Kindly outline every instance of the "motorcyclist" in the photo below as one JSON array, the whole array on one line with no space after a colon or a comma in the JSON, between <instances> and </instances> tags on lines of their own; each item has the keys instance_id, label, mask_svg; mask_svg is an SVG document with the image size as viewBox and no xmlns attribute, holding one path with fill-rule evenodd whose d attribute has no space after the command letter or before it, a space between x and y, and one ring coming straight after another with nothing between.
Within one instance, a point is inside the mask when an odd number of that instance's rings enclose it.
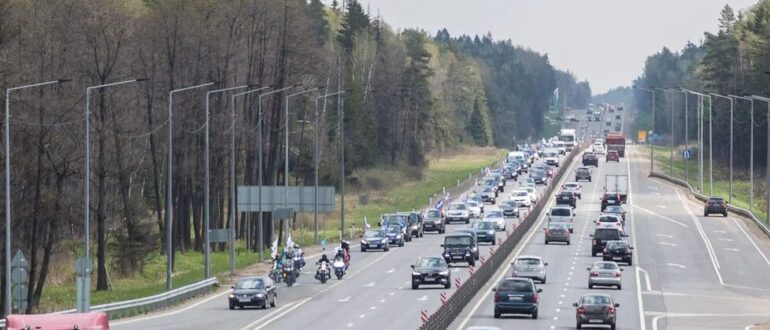
<instances>
[{"instance_id":1,"label":"motorcyclist","mask_svg":"<svg viewBox=\"0 0 770 330\"><path fill-rule=\"evenodd\" d=\"M293 254L294 256L298 256L300 259L300 271L305 266L304 253L301 249L298 244L294 244L293 249Z\"/></svg>"},{"instance_id":2,"label":"motorcyclist","mask_svg":"<svg viewBox=\"0 0 770 330\"><path fill-rule=\"evenodd\" d=\"M331 265L331 261L328 258L326 254L322 254L321 258L315 264L321 266L320 265L325 262L328 264L326 265ZM319 271L318 269L315 276L317 279L321 273L319 272L320 268L319 266Z\"/></svg>"}]
</instances>

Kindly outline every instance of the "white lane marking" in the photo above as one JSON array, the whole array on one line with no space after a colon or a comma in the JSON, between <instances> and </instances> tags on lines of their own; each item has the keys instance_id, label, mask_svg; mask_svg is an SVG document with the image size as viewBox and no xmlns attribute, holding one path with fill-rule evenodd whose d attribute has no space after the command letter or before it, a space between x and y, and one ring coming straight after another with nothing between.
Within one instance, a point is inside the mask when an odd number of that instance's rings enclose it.
<instances>
[{"instance_id":1,"label":"white lane marking","mask_svg":"<svg viewBox=\"0 0 770 330\"><path fill-rule=\"evenodd\" d=\"M346 302L350 301L351 297L349 296L346 297L342 299L339 299L338 302Z\"/></svg>"},{"instance_id":2,"label":"white lane marking","mask_svg":"<svg viewBox=\"0 0 770 330\"><path fill-rule=\"evenodd\" d=\"M420 298L416 300L420 301L427 301L428 297L429 296L425 295Z\"/></svg>"},{"instance_id":3,"label":"white lane marking","mask_svg":"<svg viewBox=\"0 0 770 330\"><path fill-rule=\"evenodd\" d=\"M352 323L349 323L348 322L347 327L351 327L355 324Z\"/></svg>"},{"instance_id":4,"label":"white lane marking","mask_svg":"<svg viewBox=\"0 0 770 330\"><path fill-rule=\"evenodd\" d=\"M559 297L564 298L565 298L565 294L563 294Z\"/></svg>"},{"instance_id":5,"label":"white lane marking","mask_svg":"<svg viewBox=\"0 0 770 330\"><path fill-rule=\"evenodd\" d=\"M725 238L721 238L718 240L726 242L730 242L734 241L731 239Z\"/></svg>"},{"instance_id":6,"label":"white lane marking","mask_svg":"<svg viewBox=\"0 0 770 330\"><path fill-rule=\"evenodd\" d=\"M394 294L394 292L390 292L389 295L389 296L393 296Z\"/></svg>"},{"instance_id":7,"label":"white lane marking","mask_svg":"<svg viewBox=\"0 0 770 330\"><path fill-rule=\"evenodd\" d=\"M675 189L675 192L678 198L681 202L686 211L691 217L694 222L699 233L706 246L706 249L708 253L715 271L721 284L725 284L719 270L720 266L712 245L709 239L706 235L698 219L693 213L689 206L682 197L678 189Z\"/></svg>"},{"instance_id":8,"label":"white lane marking","mask_svg":"<svg viewBox=\"0 0 770 330\"><path fill-rule=\"evenodd\" d=\"M560 306L563 302L564 301L558 301L558 303Z\"/></svg>"},{"instance_id":9,"label":"white lane marking","mask_svg":"<svg viewBox=\"0 0 770 330\"><path fill-rule=\"evenodd\" d=\"M553 317L553 320L556 321L558 320L558 317Z\"/></svg>"},{"instance_id":10,"label":"white lane marking","mask_svg":"<svg viewBox=\"0 0 770 330\"><path fill-rule=\"evenodd\" d=\"M675 238L672 236L674 235L663 234L657 234L655 235L659 237L663 237L671 239Z\"/></svg>"},{"instance_id":11,"label":"white lane marking","mask_svg":"<svg viewBox=\"0 0 770 330\"><path fill-rule=\"evenodd\" d=\"M260 326L253 328L253 330L258 330L263 328L278 319L292 311L297 308L301 306L308 301L312 299L312 297L300 301L291 307L283 311L279 314L271 318L260 325ZM250 328L254 325L259 323L264 317L243 328L246 329Z\"/></svg>"},{"instance_id":12,"label":"white lane marking","mask_svg":"<svg viewBox=\"0 0 770 330\"><path fill-rule=\"evenodd\" d=\"M637 253L633 253L634 264L637 265L636 270L636 284L637 302L640 325L640 330L646 330L646 323L644 315L643 299L641 292L641 286L639 272L639 252L639 248L636 237L636 230L635 211L636 205L632 203L632 197L635 195L633 194L628 194L627 203L630 207L629 221L631 222L632 237L632 241ZM627 175L629 176L628 185L628 191L633 192L632 187L632 179L630 165L631 162L628 158L626 162L627 166ZM657 187L653 187L652 189L657 189Z\"/></svg>"},{"instance_id":13,"label":"white lane marking","mask_svg":"<svg viewBox=\"0 0 770 330\"><path fill-rule=\"evenodd\" d=\"M668 208L664 205L660 204L659 204L658 203L657 207L664 209Z\"/></svg>"},{"instance_id":14,"label":"white lane marking","mask_svg":"<svg viewBox=\"0 0 770 330\"><path fill-rule=\"evenodd\" d=\"M557 313L560 312L562 311L558 308L556 308L556 311Z\"/></svg>"},{"instance_id":15,"label":"white lane marking","mask_svg":"<svg viewBox=\"0 0 770 330\"><path fill-rule=\"evenodd\" d=\"M667 265L674 267L678 267L679 268L684 269L687 267L685 266L680 264L674 263L667 263Z\"/></svg>"},{"instance_id":16,"label":"white lane marking","mask_svg":"<svg viewBox=\"0 0 770 330\"><path fill-rule=\"evenodd\" d=\"M722 230L714 230L711 232L717 233L724 234L728 233L726 231Z\"/></svg>"},{"instance_id":17,"label":"white lane marking","mask_svg":"<svg viewBox=\"0 0 770 330\"><path fill-rule=\"evenodd\" d=\"M388 273L392 273L396 270L393 268L387 271L385 272Z\"/></svg>"},{"instance_id":18,"label":"white lane marking","mask_svg":"<svg viewBox=\"0 0 770 330\"><path fill-rule=\"evenodd\" d=\"M728 251L735 252L741 251L739 249L735 248L723 248L724 251Z\"/></svg>"},{"instance_id":19,"label":"white lane marking","mask_svg":"<svg viewBox=\"0 0 770 330\"><path fill-rule=\"evenodd\" d=\"M366 287L373 287L375 284L375 282L370 282L370 283L363 285Z\"/></svg>"},{"instance_id":20,"label":"white lane marking","mask_svg":"<svg viewBox=\"0 0 770 330\"><path fill-rule=\"evenodd\" d=\"M655 186L648 186L648 189L654 190L658 190L659 189Z\"/></svg>"},{"instance_id":21,"label":"white lane marking","mask_svg":"<svg viewBox=\"0 0 770 330\"><path fill-rule=\"evenodd\" d=\"M674 223L685 228L690 227L686 224L678 221L662 215L655 212L639 206L637 205L633 205L633 208L636 208L651 214L658 218Z\"/></svg>"},{"instance_id":22,"label":"white lane marking","mask_svg":"<svg viewBox=\"0 0 770 330\"><path fill-rule=\"evenodd\" d=\"M659 192L654 192L657 196L661 196L663 195Z\"/></svg>"},{"instance_id":23,"label":"white lane marking","mask_svg":"<svg viewBox=\"0 0 770 330\"><path fill-rule=\"evenodd\" d=\"M761 250L750 235L746 232L742 226L733 218L731 219L740 230L749 240L754 247L760 254L768 265L770 265L770 261L768 258Z\"/></svg>"},{"instance_id":24,"label":"white lane marking","mask_svg":"<svg viewBox=\"0 0 770 330\"><path fill-rule=\"evenodd\" d=\"M375 310L376 308L376 306L372 306L371 305L370 310Z\"/></svg>"},{"instance_id":25,"label":"white lane marking","mask_svg":"<svg viewBox=\"0 0 770 330\"><path fill-rule=\"evenodd\" d=\"M637 267L638 270L637 275L638 277L638 272L643 272L645 276L646 291L652 291L652 288L650 278L648 272L640 267Z\"/></svg>"},{"instance_id":26,"label":"white lane marking","mask_svg":"<svg viewBox=\"0 0 770 330\"><path fill-rule=\"evenodd\" d=\"M725 317L729 318L736 317L761 317L763 318L770 317L770 314L705 314L683 313L663 313L655 316L652 320L652 330L658 330L657 323L660 318L667 318L690 317Z\"/></svg>"},{"instance_id":27,"label":"white lane marking","mask_svg":"<svg viewBox=\"0 0 770 330\"><path fill-rule=\"evenodd\" d=\"M381 303L385 303L386 300L385 299L381 299L380 302Z\"/></svg>"},{"instance_id":28,"label":"white lane marking","mask_svg":"<svg viewBox=\"0 0 770 330\"><path fill-rule=\"evenodd\" d=\"M359 318L363 318L367 315L366 314L363 314L359 315Z\"/></svg>"},{"instance_id":29,"label":"white lane marking","mask_svg":"<svg viewBox=\"0 0 770 330\"><path fill-rule=\"evenodd\" d=\"M659 245L665 245L675 247L677 246L677 244L666 242L658 242Z\"/></svg>"}]
</instances>

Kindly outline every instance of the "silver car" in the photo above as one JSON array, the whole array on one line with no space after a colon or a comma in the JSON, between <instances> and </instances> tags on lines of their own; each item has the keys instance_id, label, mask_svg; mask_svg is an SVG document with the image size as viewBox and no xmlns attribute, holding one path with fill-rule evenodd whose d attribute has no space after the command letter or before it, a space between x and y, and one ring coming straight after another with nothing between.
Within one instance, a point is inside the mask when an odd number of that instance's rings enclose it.
<instances>
[{"instance_id":1,"label":"silver car","mask_svg":"<svg viewBox=\"0 0 770 330\"><path fill-rule=\"evenodd\" d=\"M557 206L552 208L548 214L548 224L561 224L565 225L568 229L571 234L574 230L573 227L575 212L568 206Z\"/></svg>"},{"instance_id":2,"label":"silver car","mask_svg":"<svg viewBox=\"0 0 770 330\"><path fill-rule=\"evenodd\" d=\"M589 271L588 287L591 289L595 286L615 286L619 290L621 290L622 286L621 282L623 269L619 267L617 263L612 261L598 261L593 263L593 266L586 269Z\"/></svg>"},{"instance_id":3,"label":"silver car","mask_svg":"<svg viewBox=\"0 0 770 330\"><path fill-rule=\"evenodd\" d=\"M545 267L549 264L545 262L538 256L520 256L511 264L513 269L512 274L513 277L519 277L530 278L545 285L547 276Z\"/></svg>"},{"instance_id":4,"label":"silver car","mask_svg":"<svg viewBox=\"0 0 770 330\"><path fill-rule=\"evenodd\" d=\"M582 187L579 183L575 182L566 182L562 187L562 191L572 192L576 195L578 199L582 199L581 187Z\"/></svg>"},{"instance_id":5,"label":"silver car","mask_svg":"<svg viewBox=\"0 0 770 330\"><path fill-rule=\"evenodd\" d=\"M498 209L491 209L484 214L483 219L485 221L493 222L496 230L505 231L506 229L506 224L504 216L502 211Z\"/></svg>"},{"instance_id":6,"label":"silver car","mask_svg":"<svg viewBox=\"0 0 770 330\"><path fill-rule=\"evenodd\" d=\"M518 203L510 200L505 200L507 201L502 201L500 204L500 208L502 211L504 216L517 217L517 219L520 215L519 207Z\"/></svg>"}]
</instances>

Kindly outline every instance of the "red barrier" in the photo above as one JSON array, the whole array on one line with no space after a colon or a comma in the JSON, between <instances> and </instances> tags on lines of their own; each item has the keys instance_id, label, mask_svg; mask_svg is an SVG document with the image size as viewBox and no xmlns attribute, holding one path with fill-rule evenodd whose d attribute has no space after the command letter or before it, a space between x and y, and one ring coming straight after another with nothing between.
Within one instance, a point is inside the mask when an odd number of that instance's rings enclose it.
<instances>
[{"instance_id":1,"label":"red barrier","mask_svg":"<svg viewBox=\"0 0 770 330\"><path fill-rule=\"evenodd\" d=\"M423 324L427 323L428 317L428 315L427 310L423 310L420 312L421 316L421 320Z\"/></svg>"},{"instance_id":2,"label":"red barrier","mask_svg":"<svg viewBox=\"0 0 770 330\"><path fill-rule=\"evenodd\" d=\"M471 266L469 266L468 269L471 276L472 276L474 272L474 268Z\"/></svg>"},{"instance_id":3,"label":"red barrier","mask_svg":"<svg viewBox=\"0 0 770 330\"><path fill-rule=\"evenodd\" d=\"M455 278L455 285L458 289L461 285L461 279L458 277L459 278Z\"/></svg>"},{"instance_id":4,"label":"red barrier","mask_svg":"<svg viewBox=\"0 0 770 330\"><path fill-rule=\"evenodd\" d=\"M442 304L442 305L446 303L447 298L446 293L442 292L440 295L440 300Z\"/></svg>"}]
</instances>

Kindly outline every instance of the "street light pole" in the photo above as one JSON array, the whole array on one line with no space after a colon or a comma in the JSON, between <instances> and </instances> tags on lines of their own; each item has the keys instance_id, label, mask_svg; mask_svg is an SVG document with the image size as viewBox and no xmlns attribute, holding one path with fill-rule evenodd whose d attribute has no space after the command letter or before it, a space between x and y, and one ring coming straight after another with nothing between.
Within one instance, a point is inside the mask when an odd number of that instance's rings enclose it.
<instances>
[{"instance_id":1,"label":"street light pole","mask_svg":"<svg viewBox=\"0 0 770 330\"><path fill-rule=\"evenodd\" d=\"M173 287L172 277L173 265L173 256L174 254L172 241L173 211L173 196L172 192L173 174L173 97L174 93L195 89L209 86L215 83L206 83L193 86L186 87L170 91L168 97L168 140L167 161L168 163L166 201L166 227L165 231L166 237L166 255L167 259L166 272L166 289L170 291Z\"/></svg>"},{"instance_id":2,"label":"street light pole","mask_svg":"<svg viewBox=\"0 0 770 330\"><path fill-rule=\"evenodd\" d=\"M665 88L654 88L658 90L665 92L671 92L671 98L669 101L671 113L671 132L670 137L671 141L670 158L670 176L674 177L673 157L674 153L674 104L673 93L676 91L671 89Z\"/></svg>"},{"instance_id":3,"label":"street light pole","mask_svg":"<svg viewBox=\"0 0 770 330\"><path fill-rule=\"evenodd\" d=\"M90 98L92 90L104 88L147 80L148 79L132 79L129 80L99 85L86 87L86 104L84 116L85 144L85 161L84 198L84 230L85 234L84 243L84 261L89 269L91 264L90 259L90 118ZM90 312L90 271L86 271L84 275L83 290L77 290L78 312Z\"/></svg>"},{"instance_id":4,"label":"street light pole","mask_svg":"<svg viewBox=\"0 0 770 330\"><path fill-rule=\"evenodd\" d=\"M711 110L712 100L710 95L697 92L685 89L682 89L687 92L699 96L699 122L698 120L699 128L699 164L700 162L699 171L699 184L701 192L705 190L703 182L703 146L704 142L703 135L703 120L705 120L703 113L703 99L708 97L709 103L709 126L711 129ZM713 195L713 158L711 150L711 146L713 145L712 137L710 128L709 137L709 146L710 150L709 154L710 168L710 194Z\"/></svg>"},{"instance_id":5,"label":"street light pole","mask_svg":"<svg viewBox=\"0 0 770 330\"><path fill-rule=\"evenodd\" d=\"M651 131L652 133L650 137L650 173L654 173L654 145L655 123L655 90L636 86L633 86L633 88L637 89L651 93L652 97L652 106L651 104L652 112L652 118Z\"/></svg>"},{"instance_id":6,"label":"street light pole","mask_svg":"<svg viewBox=\"0 0 770 330\"><path fill-rule=\"evenodd\" d=\"M210 118L210 113L209 109L210 105L210 96L215 93L219 93L248 87L248 85L237 86L209 91L206 93L205 116L205 136L204 163L205 173L204 196L205 200L204 205L204 241L205 245L204 250L204 273L206 280L211 276L210 265L210 192L210 171L209 148L209 134L210 130L209 126Z\"/></svg>"},{"instance_id":7,"label":"street light pole","mask_svg":"<svg viewBox=\"0 0 770 330\"><path fill-rule=\"evenodd\" d=\"M319 138L320 140L319 132L320 130L318 112L318 103L319 99L324 99L324 102L328 96L335 96L346 92L344 91L337 91L339 92L330 93L316 97L315 100L315 131L316 131L315 135L314 168L314 242L318 242L318 190L319 184L318 180L319 164Z\"/></svg>"},{"instance_id":8,"label":"street light pole","mask_svg":"<svg viewBox=\"0 0 770 330\"><path fill-rule=\"evenodd\" d=\"M730 170L729 179L729 193L728 202L732 204L733 188L733 128L734 117L733 119L734 111L734 99L730 97L714 93L710 93L712 96L728 100L730 103L730 144L729 166Z\"/></svg>"},{"instance_id":9,"label":"street light pole","mask_svg":"<svg viewBox=\"0 0 770 330\"><path fill-rule=\"evenodd\" d=\"M768 103L767 122L768 125L767 130L766 153L766 180L765 185L767 206L766 213L767 218L766 219L767 223L770 223L770 98L753 95L751 98L760 101Z\"/></svg>"},{"instance_id":10,"label":"street light pole","mask_svg":"<svg viewBox=\"0 0 770 330\"><path fill-rule=\"evenodd\" d=\"M10 184L11 186L10 169L11 158L10 149L10 96L11 92L24 89L39 87L62 83L70 80L56 80L9 88L6 89L5 98L5 110L4 119L5 139L4 143L5 155L5 315L9 315L12 313L11 290L11 222L11 193Z\"/></svg>"},{"instance_id":11,"label":"street light pole","mask_svg":"<svg viewBox=\"0 0 770 330\"><path fill-rule=\"evenodd\" d=\"M318 87L306 90L287 95L285 100L284 133L285 152L284 157L285 157L284 166L284 208L288 208L288 194L289 172L289 105L289 101L291 97L298 96L317 91ZM291 219L285 224L288 226L287 233L289 233L292 226L290 225Z\"/></svg>"},{"instance_id":12,"label":"street light pole","mask_svg":"<svg viewBox=\"0 0 770 330\"><path fill-rule=\"evenodd\" d=\"M754 162L754 133L753 135L754 127L754 115L753 117L754 109L754 100L753 98L734 95L728 95L728 96L735 99L739 99L749 101L751 105L750 110L750 179L749 202L749 211L753 213L754 173L753 175Z\"/></svg>"}]
</instances>

